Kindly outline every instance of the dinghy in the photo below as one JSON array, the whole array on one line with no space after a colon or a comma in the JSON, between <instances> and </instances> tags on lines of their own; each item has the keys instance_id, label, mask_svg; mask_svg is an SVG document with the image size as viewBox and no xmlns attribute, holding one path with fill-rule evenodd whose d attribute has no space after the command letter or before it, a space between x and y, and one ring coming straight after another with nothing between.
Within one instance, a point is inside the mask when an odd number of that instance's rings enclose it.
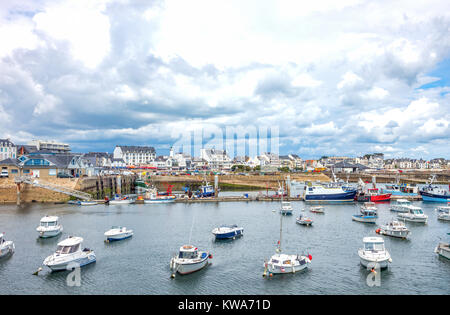
<instances>
[{"instance_id":1,"label":"dinghy","mask_svg":"<svg viewBox=\"0 0 450 315\"><path fill-rule=\"evenodd\" d=\"M117 226L113 226L111 229L104 233L107 242L117 241L129 238L133 236L133 230L130 230L125 227Z\"/></svg>"}]
</instances>

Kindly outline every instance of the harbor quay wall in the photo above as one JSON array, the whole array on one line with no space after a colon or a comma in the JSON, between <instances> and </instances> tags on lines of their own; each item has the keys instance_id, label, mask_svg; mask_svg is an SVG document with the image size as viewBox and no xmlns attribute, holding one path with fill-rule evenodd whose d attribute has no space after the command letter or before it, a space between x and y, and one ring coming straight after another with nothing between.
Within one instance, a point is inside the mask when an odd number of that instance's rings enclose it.
<instances>
[{"instance_id":1,"label":"harbor quay wall","mask_svg":"<svg viewBox=\"0 0 450 315\"><path fill-rule=\"evenodd\" d=\"M127 176L112 176L103 176L72 178L51 178L47 177L44 179L37 178L36 180L46 183L62 187L85 192L91 194L93 199L102 199L106 196L110 197L116 193L128 194L134 192L135 175ZM20 201L25 203L34 202L66 202L73 198L69 195L42 188L33 186L29 184L20 183ZM13 178L0 178L0 203L17 203L18 187Z\"/></svg>"}]
</instances>

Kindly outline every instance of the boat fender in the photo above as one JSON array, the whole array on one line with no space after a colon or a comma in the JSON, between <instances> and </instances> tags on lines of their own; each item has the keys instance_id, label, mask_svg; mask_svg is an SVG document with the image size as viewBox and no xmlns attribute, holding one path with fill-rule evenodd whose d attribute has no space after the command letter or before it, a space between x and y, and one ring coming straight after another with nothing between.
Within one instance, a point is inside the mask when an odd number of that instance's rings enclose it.
<instances>
[{"instance_id":1,"label":"boat fender","mask_svg":"<svg viewBox=\"0 0 450 315\"><path fill-rule=\"evenodd\" d=\"M381 230L379 227L375 232L378 234L380 234Z\"/></svg>"},{"instance_id":2,"label":"boat fender","mask_svg":"<svg viewBox=\"0 0 450 315\"><path fill-rule=\"evenodd\" d=\"M312 257L309 253L308 256L308 257L310 261L312 261Z\"/></svg>"},{"instance_id":3,"label":"boat fender","mask_svg":"<svg viewBox=\"0 0 450 315\"><path fill-rule=\"evenodd\" d=\"M210 259L214 258L212 257L214 256L210 253L208 257Z\"/></svg>"}]
</instances>

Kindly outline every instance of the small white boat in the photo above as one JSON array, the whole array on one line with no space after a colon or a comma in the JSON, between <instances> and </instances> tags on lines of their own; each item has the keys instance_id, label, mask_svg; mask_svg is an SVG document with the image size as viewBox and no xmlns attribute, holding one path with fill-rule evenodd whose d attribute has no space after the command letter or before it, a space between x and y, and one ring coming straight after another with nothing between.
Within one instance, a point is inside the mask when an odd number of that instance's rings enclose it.
<instances>
[{"instance_id":1,"label":"small white boat","mask_svg":"<svg viewBox=\"0 0 450 315\"><path fill-rule=\"evenodd\" d=\"M156 196L152 195L149 199L144 199L144 203L147 204L154 204L167 203L171 203L175 202L176 197L174 196Z\"/></svg>"},{"instance_id":2,"label":"small white boat","mask_svg":"<svg viewBox=\"0 0 450 315\"><path fill-rule=\"evenodd\" d=\"M438 206L440 207L436 208L436 211L438 211L438 219L441 220L446 221L450 221L450 206Z\"/></svg>"},{"instance_id":3,"label":"small white boat","mask_svg":"<svg viewBox=\"0 0 450 315\"><path fill-rule=\"evenodd\" d=\"M302 225L311 226L313 222L314 221L310 218L306 217L301 214L300 213L299 217L296 218L296 223Z\"/></svg>"},{"instance_id":4,"label":"small white boat","mask_svg":"<svg viewBox=\"0 0 450 315\"><path fill-rule=\"evenodd\" d=\"M120 195L115 195L114 199L109 200L109 205L128 204L134 203L134 200L127 196L123 197L119 196Z\"/></svg>"},{"instance_id":5,"label":"small white boat","mask_svg":"<svg viewBox=\"0 0 450 315\"><path fill-rule=\"evenodd\" d=\"M378 218L377 213L375 210L361 208L360 213L361 214L355 214L352 216L352 220L355 221L365 223L372 223L372 224L376 223L376 219Z\"/></svg>"},{"instance_id":6,"label":"small white boat","mask_svg":"<svg viewBox=\"0 0 450 315\"><path fill-rule=\"evenodd\" d=\"M43 238L47 238L54 237L58 235L63 231L63 227L59 222L59 218L56 216L46 216L42 218L41 217L40 224L36 229L39 234L39 237Z\"/></svg>"},{"instance_id":7,"label":"small white boat","mask_svg":"<svg viewBox=\"0 0 450 315\"><path fill-rule=\"evenodd\" d=\"M390 210L396 212L407 212L409 211L407 207L411 205L411 202L405 199L400 199L396 200L396 203L391 205Z\"/></svg>"},{"instance_id":8,"label":"small white boat","mask_svg":"<svg viewBox=\"0 0 450 315\"><path fill-rule=\"evenodd\" d=\"M282 201L281 204L280 213L283 215L291 215L293 211L293 209L290 202L286 201Z\"/></svg>"},{"instance_id":9,"label":"small white boat","mask_svg":"<svg viewBox=\"0 0 450 315\"><path fill-rule=\"evenodd\" d=\"M438 255L447 259L450 259L450 244L448 243L440 242L436 248L435 249L435 253L439 254ZM446 233L449 235L450 235L450 233Z\"/></svg>"},{"instance_id":10,"label":"small white boat","mask_svg":"<svg viewBox=\"0 0 450 315\"><path fill-rule=\"evenodd\" d=\"M384 241L381 237L364 237L363 240L364 248L358 250L358 254L360 258L361 265L367 268L369 264L373 264L377 263L380 269L388 268L388 264L392 262L391 257L389 253L385 248ZM376 267L375 265L372 267Z\"/></svg>"},{"instance_id":11,"label":"small white boat","mask_svg":"<svg viewBox=\"0 0 450 315\"><path fill-rule=\"evenodd\" d=\"M81 200L77 202L78 205L83 206L93 206L99 204L95 201L81 201Z\"/></svg>"},{"instance_id":12,"label":"small white boat","mask_svg":"<svg viewBox=\"0 0 450 315\"><path fill-rule=\"evenodd\" d=\"M311 255L305 256L301 255L282 254L281 243L282 245L282 224L283 216L280 216L280 236L276 250L276 254L272 255L269 261L264 261L264 271L263 276L265 277L269 271L269 276L274 274L293 273L298 272L307 268L311 263L312 257Z\"/></svg>"},{"instance_id":13,"label":"small white boat","mask_svg":"<svg viewBox=\"0 0 450 315\"><path fill-rule=\"evenodd\" d=\"M224 225L219 227L212 230L212 232L215 236L216 239L234 239L235 237L243 235L243 228L236 225Z\"/></svg>"},{"instance_id":14,"label":"small white boat","mask_svg":"<svg viewBox=\"0 0 450 315\"><path fill-rule=\"evenodd\" d=\"M4 238L4 234L2 233L0 233L0 258L2 258L6 256L14 254L15 246L13 242L14 241L6 241Z\"/></svg>"},{"instance_id":15,"label":"small white boat","mask_svg":"<svg viewBox=\"0 0 450 315\"><path fill-rule=\"evenodd\" d=\"M377 208L375 202L364 202L364 203L361 207L362 210L371 210L375 212L375 213L377 212Z\"/></svg>"},{"instance_id":16,"label":"small white boat","mask_svg":"<svg viewBox=\"0 0 450 315\"><path fill-rule=\"evenodd\" d=\"M125 227L117 226L113 226L111 229L104 233L107 242L116 241L117 241L129 238L133 236L133 230L130 230Z\"/></svg>"},{"instance_id":17,"label":"small white boat","mask_svg":"<svg viewBox=\"0 0 450 315\"><path fill-rule=\"evenodd\" d=\"M325 212L324 207L322 206L312 206L309 211L313 213L315 213L324 214Z\"/></svg>"},{"instance_id":18,"label":"small white boat","mask_svg":"<svg viewBox=\"0 0 450 315\"><path fill-rule=\"evenodd\" d=\"M407 208L408 212L402 212L397 214L398 218L398 219L411 222L422 223L427 223L428 217L428 216L424 214L421 208L416 206L409 205L404 207Z\"/></svg>"},{"instance_id":19,"label":"small white boat","mask_svg":"<svg viewBox=\"0 0 450 315\"><path fill-rule=\"evenodd\" d=\"M403 222L397 221L398 220L394 220L385 225L382 225L378 230L377 228L376 233L388 236L405 239L409 234L410 232Z\"/></svg>"},{"instance_id":20,"label":"small white boat","mask_svg":"<svg viewBox=\"0 0 450 315\"><path fill-rule=\"evenodd\" d=\"M57 244L57 249L55 253L49 256L44 260L43 264L48 267L53 271L58 271L70 269L76 266L81 267L96 261L96 257L94 251L86 248L81 251L81 245L84 239L80 237L70 237Z\"/></svg>"},{"instance_id":21,"label":"small white boat","mask_svg":"<svg viewBox=\"0 0 450 315\"><path fill-rule=\"evenodd\" d=\"M170 263L170 267L174 274L177 272L183 275L192 273L201 269L208 265L209 259L213 257L209 252L203 251L199 251L198 248L191 245L185 245L180 247L179 254L171 259Z\"/></svg>"}]
</instances>

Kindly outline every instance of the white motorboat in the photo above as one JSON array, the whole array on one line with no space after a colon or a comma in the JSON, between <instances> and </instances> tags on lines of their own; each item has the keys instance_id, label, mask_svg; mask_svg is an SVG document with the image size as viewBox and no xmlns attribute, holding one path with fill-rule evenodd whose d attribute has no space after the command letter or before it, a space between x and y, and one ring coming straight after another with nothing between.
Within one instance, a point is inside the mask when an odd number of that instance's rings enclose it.
<instances>
[{"instance_id":1,"label":"white motorboat","mask_svg":"<svg viewBox=\"0 0 450 315\"><path fill-rule=\"evenodd\" d=\"M199 251L198 248L191 245L185 245L180 247L179 254L171 259L170 263L170 267L174 274L177 272L183 275L192 273L201 269L208 265L209 259L213 257L209 252L205 251Z\"/></svg>"},{"instance_id":2,"label":"white motorboat","mask_svg":"<svg viewBox=\"0 0 450 315\"><path fill-rule=\"evenodd\" d=\"M398 218L405 221L421 223L427 223L428 217L428 216L424 214L421 208L415 206L409 205L404 207L408 208L408 212L402 212L397 214Z\"/></svg>"},{"instance_id":3,"label":"white motorboat","mask_svg":"<svg viewBox=\"0 0 450 315\"><path fill-rule=\"evenodd\" d=\"M447 259L450 259L450 244L448 243L440 242L436 248L435 249L435 253L439 254L438 255ZM446 233L449 235L450 235L450 233Z\"/></svg>"},{"instance_id":4,"label":"white motorboat","mask_svg":"<svg viewBox=\"0 0 450 315\"><path fill-rule=\"evenodd\" d=\"M55 253L49 256L44 260L43 264L48 267L53 271L57 271L66 270L70 269L74 267L81 267L96 261L96 257L94 251L86 248L81 251L81 245L84 239L80 237L70 237L57 244L57 249Z\"/></svg>"},{"instance_id":5,"label":"white motorboat","mask_svg":"<svg viewBox=\"0 0 450 315\"><path fill-rule=\"evenodd\" d=\"M290 202L286 201L282 201L281 204L280 213L283 215L291 215L293 211L293 209Z\"/></svg>"},{"instance_id":6,"label":"white motorboat","mask_svg":"<svg viewBox=\"0 0 450 315\"><path fill-rule=\"evenodd\" d=\"M391 211L404 213L409 211L408 206L412 205L411 204L411 202L405 199L398 199L395 204L391 205L390 209Z\"/></svg>"},{"instance_id":7,"label":"white motorboat","mask_svg":"<svg viewBox=\"0 0 450 315\"><path fill-rule=\"evenodd\" d=\"M378 264L380 269L388 268L388 264L392 262L391 257L389 253L385 248L384 241L381 237L364 237L363 240L364 248L358 250L358 254L360 258L361 265L367 268L370 263L371 264L375 264L373 266L369 266L376 268L375 263Z\"/></svg>"},{"instance_id":8,"label":"white motorboat","mask_svg":"<svg viewBox=\"0 0 450 315\"><path fill-rule=\"evenodd\" d=\"M324 214L325 212L324 207L320 206L312 206L309 211L313 213L315 213Z\"/></svg>"},{"instance_id":9,"label":"white motorboat","mask_svg":"<svg viewBox=\"0 0 450 315\"><path fill-rule=\"evenodd\" d=\"M404 223L396 220L394 220L384 225L382 225L378 230L377 228L376 233L388 236L405 239L409 234L410 232L408 228L406 227Z\"/></svg>"},{"instance_id":10,"label":"white motorboat","mask_svg":"<svg viewBox=\"0 0 450 315\"><path fill-rule=\"evenodd\" d=\"M4 234L2 233L0 233L0 258L2 258L6 256L14 254L15 246L13 242L14 241L6 241L4 238Z\"/></svg>"},{"instance_id":11,"label":"white motorboat","mask_svg":"<svg viewBox=\"0 0 450 315\"><path fill-rule=\"evenodd\" d=\"M355 214L352 216L352 220L355 221L365 223L376 223L376 219L378 218L376 210L368 209L361 208L359 214Z\"/></svg>"},{"instance_id":12,"label":"white motorboat","mask_svg":"<svg viewBox=\"0 0 450 315\"><path fill-rule=\"evenodd\" d=\"M438 219L441 220L446 221L450 221L450 206L441 206L436 209L438 212Z\"/></svg>"},{"instance_id":13,"label":"white motorboat","mask_svg":"<svg viewBox=\"0 0 450 315\"><path fill-rule=\"evenodd\" d=\"M63 231L63 227L59 222L59 218L56 216L46 216L42 218L41 217L40 224L36 229L39 234L39 237L43 238L47 238L54 237L58 235Z\"/></svg>"},{"instance_id":14,"label":"white motorboat","mask_svg":"<svg viewBox=\"0 0 450 315\"><path fill-rule=\"evenodd\" d=\"M98 202L94 201L78 201L77 204L81 206L93 206L98 204Z\"/></svg>"},{"instance_id":15,"label":"white motorboat","mask_svg":"<svg viewBox=\"0 0 450 315\"><path fill-rule=\"evenodd\" d=\"M223 225L219 227L212 230L213 235L214 234L216 239L234 239L235 237L243 235L243 228L236 225Z\"/></svg>"},{"instance_id":16,"label":"white motorboat","mask_svg":"<svg viewBox=\"0 0 450 315\"><path fill-rule=\"evenodd\" d=\"M108 201L109 205L113 205L128 204L134 203L134 200L127 196L122 197L119 195L115 195L114 199Z\"/></svg>"},{"instance_id":17,"label":"white motorboat","mask_svg":"<svg viewBox=\"0 0 450 315\"><path fill-rule=\"evenodd\" d=\"M298 272L307 268L310 264L312 259L312 255L304 256L302 255L282 254L281 244L282 236L282 224L283 216L280 216L280 238L276 249L276 253L269 260L264 262L264 271L263 276L267 276L266 275L268 271L270 276L274 274L293 273Z\"/></svg>"},{"instance_id":18,"label":"white motorboat","mask_svg":"<svg viewBox=\"0 0 450 315\"><path fill-rule=\"evenodd\" d=\"M113 226L111 229L104 233L107 242L116 241L117 241L129 238L133 236L133 230L130 230L125 227L117 226Z\"/></svg>"},{"instance_id":19,"label":"white motorboat","mask_svg":"<svg viewBox=\"0 0 450 315\"><path fill-rule=\"evenodd\" d=\"M296 218L296 223L302 225L311 226L313 222L313 220L311 218L304 216L301 214L300 213L299 217Z\"/></svg>"}]
</instances>

